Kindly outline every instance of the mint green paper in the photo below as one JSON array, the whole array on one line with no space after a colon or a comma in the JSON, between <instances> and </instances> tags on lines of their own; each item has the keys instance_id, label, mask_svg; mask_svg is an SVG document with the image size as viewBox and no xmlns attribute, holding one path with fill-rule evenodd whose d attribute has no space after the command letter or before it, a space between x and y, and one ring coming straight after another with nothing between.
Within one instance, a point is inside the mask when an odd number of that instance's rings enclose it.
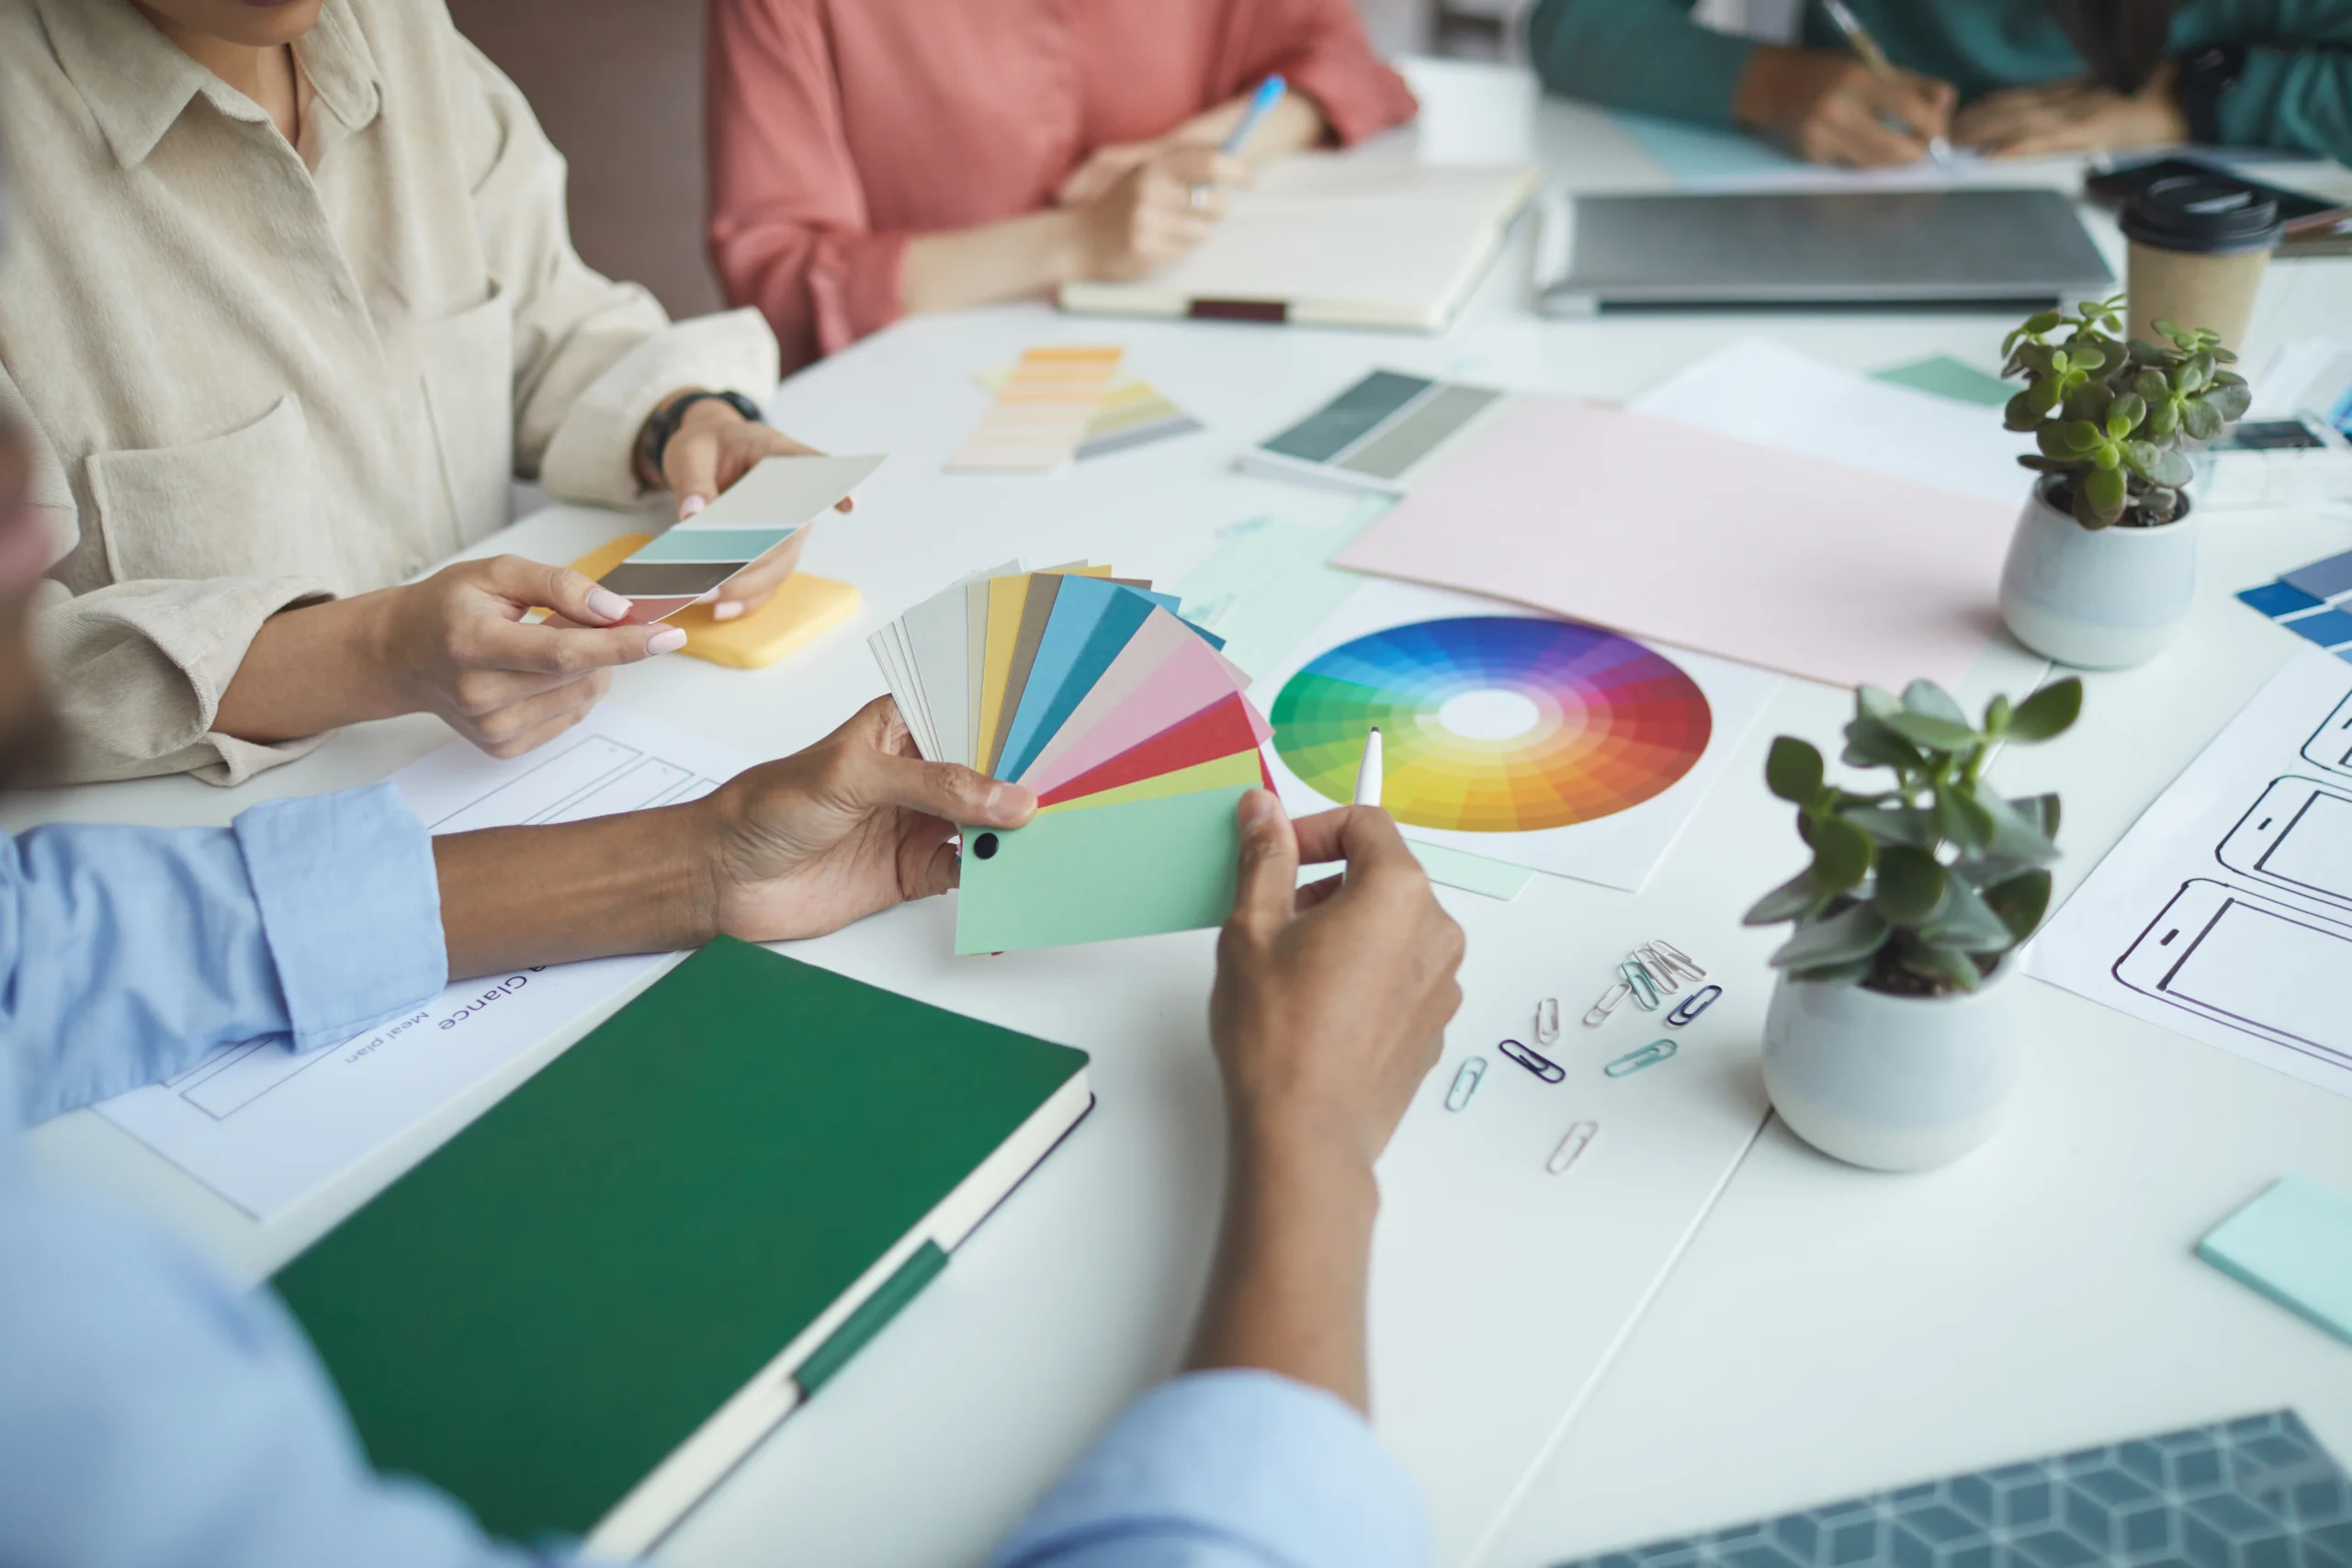
<instances>
[{"instance_id":1,"label":"mint green paper","mask_svg":"<svg viewBox=\"0 0 2352 1568\"><path fill-rule=\"evenodd\" d=\"M1531 869L1442 845L1420 841L1408 837L1407 844L1432 882L1506 901L1516 898L1536 874Z\"/></svg>"},{"instance_id":2,"label":"mint green paper","mask_svg":"<svg viewBox=\"0 0 2352 1568\"><path fill-rule=\"evenodd\" d=\"M1952 400L1987 407L2003 407L2022 387L2011 385L1986 372L1947 355L1939 355L1871 373L1871 379L1906 387Z\"/></svg>"},{"instance_id":3,"label":"mint green paper","mask_svg":"<svg viewBox=\"0 0 2352 1568\"><path fill-rule=\"evenodd\" d=\"M1394 502L1388 497L1364 500L1339 524L1312 526L1263 516L1222 527L1214 552L1179 584L1184 618L1227 639L1222 650L1236 666L1253 674L1275 668L1366 580L1363 575L1327 565L1331 556L1351 543Z\"/></svg>"},{"instance_id":4,"label":"mint green paper","mask_svg":"<svg viewBox=\"0 0 2352 1568\"><path fill-rule=\"evenodd\" d=\"M2305 1177L2288 1176L2225 1221L2199 1244L2200 1258L2254 1290L2317 1324L2341 1339L2352 1343L2352 1198Z\"/></svg>"},{"instance_id":5,"label":"mint green paper","mask_svg":"<svg viewBox=\"0 0 2352 1568\"><path fill-rule=\"evenodd\" d=\"M967 955L1063 945L1217 926L1231 910L1238 853L1236 810L1245 788L1232 787L1042 816L1015 830L966 829L955 951ZM995 840L992 854L979 853L983 836Z\"/></svg>"}]
</instances>

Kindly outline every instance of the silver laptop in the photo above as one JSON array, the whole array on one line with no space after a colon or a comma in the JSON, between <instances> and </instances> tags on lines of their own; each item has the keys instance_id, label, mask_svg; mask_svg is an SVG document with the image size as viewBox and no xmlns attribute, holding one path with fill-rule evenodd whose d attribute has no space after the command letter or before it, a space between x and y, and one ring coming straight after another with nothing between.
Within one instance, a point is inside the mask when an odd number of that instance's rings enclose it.
<instances>
[{"instance_id":1,"label":"silver laptop","mask_svg":"<svg viewBox=\"0 0 2352 1568\"><path fill-rule=\"evenodd\" d=\"M1547 315L1588 315L1614 309L1981 305L1988 309L2033 309L2061 299L2104 297L2115 277L2066 197L2050 189L1968 189L1858 193L1732 193L1575 197L1550 205L1539 250L1538 295Z\"/></svg>"}]
</instances>

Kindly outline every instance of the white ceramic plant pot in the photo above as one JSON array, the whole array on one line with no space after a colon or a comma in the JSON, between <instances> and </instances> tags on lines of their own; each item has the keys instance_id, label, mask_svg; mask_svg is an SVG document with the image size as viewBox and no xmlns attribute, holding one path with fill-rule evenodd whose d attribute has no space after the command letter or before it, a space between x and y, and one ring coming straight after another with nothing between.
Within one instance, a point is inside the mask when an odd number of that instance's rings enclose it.
<instances>
[{"instance_id":1,"label":"white ceramic plant pot","mask_svg":"<svg viewBox=\"0 0 2352 1568\"><path fill-rule=\"evenodd\" d=\"M2121 669L2143 663L2170 643L2191 607L2196 574L2196 530L2184 495L2181 515L2166 525L2086 529L2046 500L2038 483L2023 508L2006 558L2000 591L2000 607L2009 629L2029 648L2060 662L2086 669Z\"/></svg>"},{"instance_id":2,"label":"white ceramic plant pot","mask_svg":"<svg viewBox=\"0 0 2352 1568\"><path fill-rule=\"evenodd\" d=\"M1774 1107L1792 1130L1823 1152L1853 1164L1882 1170L1916 1171L1946 1164L1978 1146L1995 1131L2017 1075L2015 962L2007 960L1977 992L1934 998L1898 997L1867 989L1780 978L1768 1008L1763 1061L1766 1086Z\"/></svg>"}]
</instances>

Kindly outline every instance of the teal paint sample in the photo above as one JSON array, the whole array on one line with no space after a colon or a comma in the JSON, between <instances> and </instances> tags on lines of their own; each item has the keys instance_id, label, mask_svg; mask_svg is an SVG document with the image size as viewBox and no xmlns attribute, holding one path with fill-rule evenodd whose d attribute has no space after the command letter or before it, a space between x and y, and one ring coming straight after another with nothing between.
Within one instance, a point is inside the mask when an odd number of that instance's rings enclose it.
<instances>
[{"instance_id":1,"label":"teal paint sample","mask_svg":"<svg viewBox=\"0 0 2352 1568\"><path fill-rule=\"evenodd\" d=\"M2280 1180L2204 1237L2198 1247L2199 1257L2245 1285L2314 1323L2348 1343L2352 1343L2352 1198L2302 1176L2290 1176Z\"/></svg>"},{"instance_id":2,"label":"teal paint sample","mask_svg":"<svg viewBox=\"0 0 2352 1568\"><path fill-rule=\"evenodd\" d=\"M1432 882L1506 901L1516 898L1536 874L1531 869L1442 845L1420 841L1408 836L1407 844Z\"/></svg>"},{"instance_id":3,"label":"teal paint sample","mask_svg":"<svg viewBox=\"0 0 2352 1568\"><path fill-rule=\"evenodd\" d=\"M1952 400L1990 408L2004 407L2021 389L1950 355L1939 355L1871 373L1870 378L1918 390Z\"/></svg>"}]
</instances>

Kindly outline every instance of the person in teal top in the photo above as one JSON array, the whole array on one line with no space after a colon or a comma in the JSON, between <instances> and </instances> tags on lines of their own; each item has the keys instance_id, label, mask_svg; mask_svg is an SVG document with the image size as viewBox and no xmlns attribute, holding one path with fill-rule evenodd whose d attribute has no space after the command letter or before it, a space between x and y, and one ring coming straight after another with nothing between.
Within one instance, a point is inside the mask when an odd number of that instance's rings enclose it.
<instances>
[{"instance_id":1,"label":"person in teal top","mask_svg":"<svg viewBox=\"0 0 2352 1568\"><path fill-rule=\"evenodd\" d=\"M1780 47L1712 30L1691 18L1690 0L1541 0L1530 20L1529 44L1538 73L1553 90L1613 106L1773 134L1810 161L1869 167L1917 161L1937 135L1996 157L2194 142L2297 149L2352 162L2352 0L1849 0L1850 8L1898 69L1893 81L1875 74L1853 54L1819 0L1803 0L1797 44Z\"/></svg>"}]
</instances>

